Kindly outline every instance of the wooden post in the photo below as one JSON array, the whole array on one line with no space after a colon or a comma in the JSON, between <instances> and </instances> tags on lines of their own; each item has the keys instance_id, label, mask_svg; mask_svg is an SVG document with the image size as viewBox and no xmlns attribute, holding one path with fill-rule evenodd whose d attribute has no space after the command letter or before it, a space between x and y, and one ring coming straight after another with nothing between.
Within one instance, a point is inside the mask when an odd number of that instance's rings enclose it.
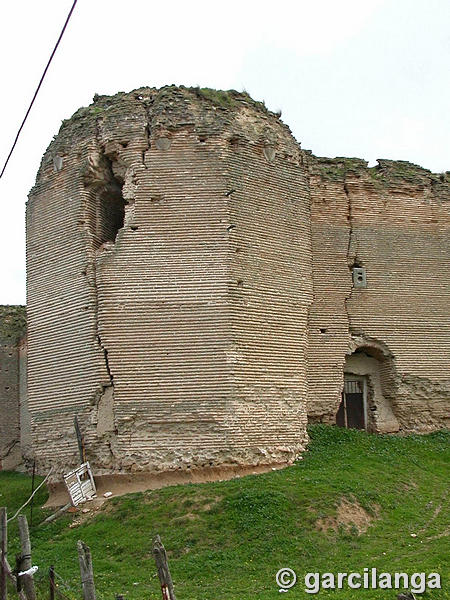
<instances>
[{"instance_id":1,"label":"wooden post","mask_svg":"<svg viewBox=\"0 0 450 600\"><path fill-rule=\"evenodd\" d=\"M0 600L7 600L7 529L7 511L5 507L1 507L0 510L0 552L1 556L0 567Z\"/></svg>"},{"instance_id":2,"label":"wooden post","mask_svg":"<svg viewBox=\"0 0 450 600\"><path fill-rule=\"evenodd\" d=\"M9 564L8 560L6 558L5 563L6 576L9 577L13 585L17 590L18 587L18 581ZM23 590L21 590L17 592L20 599L21 600L27 600ZM1 554L0 557L0 577L1 575L1 562L2 564L1 558Z\"/></svg>"},{"instance_id":3,"label":"wooden post","mask_svg":"<svg viewBox=\"0 0 450 600\"><path fill-rule=\"evenodd\" d=\"M49 569L49 600L54 600L55 596L55 582L54 567L52 564Z\"/></svg>"},{"instance_id":4,"label":"wooden post","mask_svg":"<svg viewBox=\"0 0 450 600\"><path fill-rule=\"evenodd\" d=\"M21 544L22 559L21 564L21 570L24 571L32 567L31 552L31 546L27 519L25 515L19 515L18 518L19 535ZM33 577L32 575L23 575L21 584L28 600L36 600L36 596Z\"/></svg>"},{"instance_id":5,"label":"wooden post","mask_svg":"<svg viewBox=\"0 0 450 600\"><path fill-rule=\"evenodd\" d=\"M79 559L80 570L83 594L83 600L96 600L95 591L91 553L89 547L80 540L79 540L77 544Z\"/></svg>"},{"instance_id":6,"label":"wooden post","mask_svg":"<svg viewBox=\"0 0 450 600\"><path fill-rule=\"evenodd\" d=\"M33 509L34 497L33 492L34 494L35 480L36 461L34 460L33 464L32 477L31 499L30 506L30 527L32 527L33 523Z\"/></svg>"},{"instance_id":7,"label":"wooden post","mask_svg":"<svg viewBox=\"0 0 450 600\"><path fill-rule=\"evenodd\" d=\"M72 506L72 502L69 502L54 513L48 517L37 526L40 526L44 524L49 523L53 521L63 514L65 512Z\"/></svg>"},{"instance_id":8,"label":"wooden post","mask_svg":"<svg viewBox=\"0 0 450 600\"><path fill-rule=\"evenodd\" d=\"M83 438L81 433L77 416L75 414L74 421L74 426L76 434L77 439L80 458L80 463L85 463L86 461L86 455Z\"/></svg>"},{"instance_id":9,"label":"wooden post","mask_svg":"<svg viewBox=\"0 0 450 600\"><path fill-rule=\"evenodd\" d=\"M23 590L17 588L21 585L19 584L20 578L16 577L12 571L8 561L6 561L6 569L7 575L10 579L11 580L13 585L17 591L19 599L22 600L27 600L27 599Z\"/></svg>"},{"instance_id":10,"label":"wooden post","mask_svg":"<svg viewBox=\"0 0 450 600\"><path fill-rule=\"evenodd\" d=\"M18 576L18 574L22 569L21 570L22 561L22 557L21 553L17 553L19 554L16 554L16 560L15 573L17 574L16 579L16 590L19 594L20 593L22 589L22 582L21 577Z\"/></svg>"},{"instance_id":11,"label":"wooden post","mask_svg":"<svg viewBox=\"0 0 450 600\"><path fill-rule=\"evenodd\" d=\"M163 600L176 600L173 584L168 564L166 551L162 543L159 535L157 535L154 541L153 548L153 554L157 568L159 580L160 580L162 596Z\"/></svg>"}]
</instances>

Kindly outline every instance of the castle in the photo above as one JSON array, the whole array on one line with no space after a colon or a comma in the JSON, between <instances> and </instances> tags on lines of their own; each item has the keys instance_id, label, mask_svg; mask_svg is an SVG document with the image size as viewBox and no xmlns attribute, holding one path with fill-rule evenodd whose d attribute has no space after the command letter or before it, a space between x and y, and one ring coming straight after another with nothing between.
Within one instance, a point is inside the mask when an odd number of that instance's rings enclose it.
<instances>
[{"instance_id":1,"label":"castle","mask_svg":"<svg viewBox=\"0 0 450 600\"><path fill-rule=\"evenodd\" d=\"M74 423L76 415L88 458L97 473L161 472L227 466L291 464L307 446L306 421L333 423L380 433L425 432L448 426L450 415L450 252L450 173L438 175L407 162L379 160L376 168L359 159L321 159L302 149L278 116L243 93L171 86L160 89L144 88L110 97L100 96L64 123L45 153L27 207L27 333L1 345L16 365L1 377L22 382L9 388L0 419L2 461L6 469L6 440L34 458L41 473L53 466L58 474L79 463Z\"/></svg>"}]
</instances>

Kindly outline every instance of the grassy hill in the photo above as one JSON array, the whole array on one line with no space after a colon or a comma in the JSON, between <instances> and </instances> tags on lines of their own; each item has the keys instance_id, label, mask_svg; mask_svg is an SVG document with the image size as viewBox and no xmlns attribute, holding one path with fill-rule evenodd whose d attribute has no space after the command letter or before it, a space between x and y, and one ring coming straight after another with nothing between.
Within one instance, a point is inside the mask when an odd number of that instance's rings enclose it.
<instances>
[{"instance_id":1,"label":"grassy hill","mask_svg":"<svg viewBox=\"0 0 450 600\"><path fill-rule=\"evenodd\" d=\"M92 549L98 599L105 600L120 592L129 600L160 599L160 594L151 549L152 538L159 532L167 549L178 600L220 600L273 599L280 595L274 574L282 567L290 567L297 572L297 584L287 592L287 598L306 598L304 578L308 572L362 572L366 568L392 573L439 572L442 579L442 590L427 590L422 598L448 599L450 540L449 505L450 461L450 432L438 432L425 436L379 436L327 426L312 426L310 430L311 444L303 460L286 469L224 482L178 486L110 499L98 511L65 516L52 524L32 528L33 562L41 567L36 577L43 597L47 598L46 571L51 563L69 587L59 588L71 599L81 598L76 547L76 541L82 538ZM0 473L0 505L6 505L10 516L30 494L30 477L15 473ZM395 599L399 591L386 589L350 590L345 583L342 590L320 590L318 597ZM12 522L9 532L11 558L18 551L16 525ZM34 523L41 521L45 512L35 508ZM46 495L43 491L38 498L39 505L44 503Z\"/></svg>"}]
</instances>

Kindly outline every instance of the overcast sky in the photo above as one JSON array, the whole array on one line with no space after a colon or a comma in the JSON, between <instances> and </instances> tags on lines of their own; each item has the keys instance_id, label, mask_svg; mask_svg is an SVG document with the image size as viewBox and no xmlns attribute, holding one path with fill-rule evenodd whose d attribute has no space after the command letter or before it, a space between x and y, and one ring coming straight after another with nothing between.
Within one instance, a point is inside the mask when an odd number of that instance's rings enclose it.
<instances>
[{"instance_id":1,"label":"overcast sky","mask_svg":"<svg viewBox=\"0 0 450 600\"><path fill-rule=\"evenodd\" d=\"M193 0L158 2L139 0L80 0L0 185L3 213L3 231L0 237L1 275L0 304L25 303L25 242L24 219L26 196L33 184L42 155L64 119L70 117L79 107L89 105L95 93L112 94L145 85L158 87L171 83L246 91L273 110L282 110L282 117L303 147L321 156L358 156L374 164L377 158L405 159L437 172L450 170L450 4L449 0L229 0L225 2ZM73 0L17 0L0 4L2 74L0 160L2 166Z\"/></svg>"}]
</instances>

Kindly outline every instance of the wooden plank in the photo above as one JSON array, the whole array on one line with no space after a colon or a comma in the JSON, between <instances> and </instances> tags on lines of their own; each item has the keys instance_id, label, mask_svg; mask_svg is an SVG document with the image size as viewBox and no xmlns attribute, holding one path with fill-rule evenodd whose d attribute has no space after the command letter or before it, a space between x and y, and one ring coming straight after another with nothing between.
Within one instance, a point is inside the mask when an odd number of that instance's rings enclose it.
<instances>
[{"instance_id":1,"label":"wooden plank","mask_svg":"<svg viewBox=\"0 0 450 600\"><path fill-rule=\"evenodd\" d=\"M29 531L27 519L25 515L19 515L18 518L19 535L21 546L21 550L22 554L21 559L21 570L25 571L31 568L32 564L31 555L31 544L29 535ZM36 596L33 575L23 575L21 584L22 584L25 594L28 600L36 600Z\"/></svg>"},{"instance_id":2,"label":"wooden plank","mask_svg":"<svg viewBox=\"0 0 450 600\"><path fill-rule=\"evenodd\" d=\"M160 581L163 600L176 600L173 584L168 564L166 551L162 543L159 535L157 535L154 541L153 548L153 554L157 568Z\"/></svg>"},{"instance_id":3,"label":"wooden plank","mask_svg":"<svg viewBox=\"0 0 450 600\"><path fill-rule=\"evenodd\" d=\"M80 570L83 594L83 600L96 600L93 572L92 558L89 547L83 542L80 539L77 544L79 559Z\"/></svg>"}]
</instances>

